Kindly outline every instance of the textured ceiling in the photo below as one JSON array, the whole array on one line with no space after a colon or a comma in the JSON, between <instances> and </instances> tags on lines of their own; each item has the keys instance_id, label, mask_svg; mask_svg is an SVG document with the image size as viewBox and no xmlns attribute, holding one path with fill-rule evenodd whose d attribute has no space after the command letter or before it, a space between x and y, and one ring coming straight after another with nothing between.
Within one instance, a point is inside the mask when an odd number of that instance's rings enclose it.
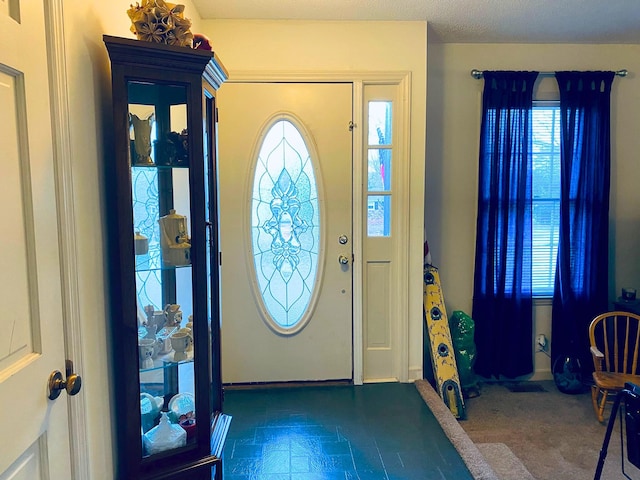
<instances>
[{"instance_id":1,"label":"textured ceiling","mask_svg":"<svg viewBox=\"0 0 640 480\"><path fill-rule=\"evenodd\" d=\"M640 0L191 0L201 17L209 19L287 19L310 20L414 20L427 21L437 40L447 43L640 43Z\"/></svg>"}]
</instances>

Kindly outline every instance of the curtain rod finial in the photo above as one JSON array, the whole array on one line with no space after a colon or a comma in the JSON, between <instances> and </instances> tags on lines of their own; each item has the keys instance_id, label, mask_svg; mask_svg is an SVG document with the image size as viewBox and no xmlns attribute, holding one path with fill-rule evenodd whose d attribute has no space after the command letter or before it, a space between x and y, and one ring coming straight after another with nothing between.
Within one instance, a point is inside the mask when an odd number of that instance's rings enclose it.
<instances>
[{"instance_id":1,"label":"curtain rod finial","mask_svg":"<svg viewBox=\"0 0 640 480\"><path fill-rule=\"evenodd\" d=\"M471 76L476 79L478 79L482 78L483 74L482 70L474 69L472 70L471 71Z\"/></svg>"},{"instance_id":2,"label":"curtain rod finial","mask_svg":"<svg viewBox=\"0 0 640 480\"><path fill-rule=\"evenodd\" d=\"M617 71L616 70L616 75L622 77L626 77L628 73L627 69L622 69Z\"/></svg>"}]
</instances>

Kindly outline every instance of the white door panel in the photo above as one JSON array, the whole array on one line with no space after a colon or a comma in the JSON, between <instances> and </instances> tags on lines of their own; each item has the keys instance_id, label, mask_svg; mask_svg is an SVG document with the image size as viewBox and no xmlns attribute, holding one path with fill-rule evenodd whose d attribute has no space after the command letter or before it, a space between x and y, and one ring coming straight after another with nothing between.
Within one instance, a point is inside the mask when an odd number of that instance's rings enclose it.
<instances>
[{"instance_id":1,"label":"white door panel","mask_svg":"<svg viewBox=\"0 0 640 480\"><path fill-rule=\"evenodd\" d=\"M71 478L66 394L54 402L47 399L47 381L52 370L65 370L64 352L61 280L59 260L55 181L51 134L44 14L42 2L30 1L3 2L0 11L0 85L0 143L2 147L2 187L0 191L2 209L3 239L0 243L0 303L3 309L0 324L3 334L0 343L0 396L3 400L0 419L5 438L0 453L0 479Z\"/></svg>"},{"instance_id":2,"label":"white door panel","mask_svg":"<svg viewBox=\"0 0 640 480\"><path fill-rule=\"evenodd\" d=\"M222 352L223 382L228 383L352 379L352 234L352 140L349 124L352 117L352 84L295 84L227 83L219 91L220 124L219 131L220 170L221 246L223 254L222 277ZM311 299L312 316L304 328L293 334L288 334L269 327L265 318L265 310L258 299L250 237L250 214L255 156L259 150L260 135L267 121L280 112L296 118L309 136L306 140L317 154L316 180L319 188L321 235L318 296ZM349 263L342 266L337 259L344 254ZM349 241L345 244L339 243L340 235L345 235Z\"/></svg>"},{"instance_id":3,"label":"white door panel","mask_svg":"<svg viewBox=\"0 0 640 480\"><path fill-rule=\"evenodd\" d=\"M42 461L42 451L41 444L45 442L42 438L26 450L4 473L0 474L0 480L34 480L48 478L43 476L43 471L46 467Z\"/></svg>"}]
</instances>

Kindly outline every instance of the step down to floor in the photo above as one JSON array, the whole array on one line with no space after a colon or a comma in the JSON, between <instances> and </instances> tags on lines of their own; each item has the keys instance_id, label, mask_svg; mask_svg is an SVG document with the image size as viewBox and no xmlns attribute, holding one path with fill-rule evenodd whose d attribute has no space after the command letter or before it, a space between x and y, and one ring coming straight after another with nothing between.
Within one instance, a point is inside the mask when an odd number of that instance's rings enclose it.
<instances>
[{"instance_id":1,"label":"step down to floor","mask_svg":"<svg viewBox=\"0 0 640 480\"><path fill-rule=\"evenodd\" d=\"M535 480L535 479L516 455L511 450L508 446L502 443L480 443L476 445L496 474L502 480Z\"/></svg>"}]
</instances>

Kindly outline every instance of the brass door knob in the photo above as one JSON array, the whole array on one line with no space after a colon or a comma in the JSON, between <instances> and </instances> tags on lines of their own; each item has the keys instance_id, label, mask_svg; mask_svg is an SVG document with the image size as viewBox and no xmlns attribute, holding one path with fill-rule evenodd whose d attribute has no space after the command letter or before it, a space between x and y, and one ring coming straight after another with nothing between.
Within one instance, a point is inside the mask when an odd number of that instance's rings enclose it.
<instances>
[{"instance_id":1,"label":"brass door knob","mask_svg":"<svg viewBox=\"0 0 640 480\"><path fill-rule=\"evenodd\" d=\"M50 375L48 383L49 392L48 399L55 400L59 396L62 390L66 390L67 394L71 396L75 395L80 391L82 384L81 377L75 373L71 373L65 381L61 372L55 369Z\"/></svg>"},{"instance_id":2,"label":"brass door knob","mask_svg":"<svg viewBox=\"0 0 640 480\"><path fill-rule=\"evenodd\" d=\"M344 255L340 255L338 259L338 260L341 265L345 265L349 264L349 259L348 257Z\"/></svg>"}]
</instances>

